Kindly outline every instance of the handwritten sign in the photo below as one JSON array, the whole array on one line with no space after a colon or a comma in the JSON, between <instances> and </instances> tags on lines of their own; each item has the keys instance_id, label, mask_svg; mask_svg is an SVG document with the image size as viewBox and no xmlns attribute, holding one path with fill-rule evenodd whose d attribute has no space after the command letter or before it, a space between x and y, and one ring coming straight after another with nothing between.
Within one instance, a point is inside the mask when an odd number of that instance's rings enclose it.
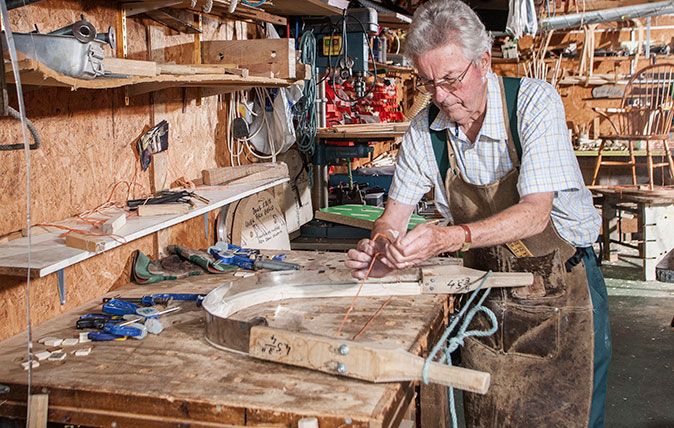
<instances>
[{"instance_id":1,"label":"handwritten sign","mask_svg":"<svg viewBox=\"0 0 674 428\"><path fill-rule=\"evenodd\" d=\"M290 249L289 238L284 215L280 210L274 196L268 191L264 191L244 199L236 208L232 214L233 219L231 237L232 243L248 248L265 249L277 249L286 250Z\"/></svg>"}]
</instances>

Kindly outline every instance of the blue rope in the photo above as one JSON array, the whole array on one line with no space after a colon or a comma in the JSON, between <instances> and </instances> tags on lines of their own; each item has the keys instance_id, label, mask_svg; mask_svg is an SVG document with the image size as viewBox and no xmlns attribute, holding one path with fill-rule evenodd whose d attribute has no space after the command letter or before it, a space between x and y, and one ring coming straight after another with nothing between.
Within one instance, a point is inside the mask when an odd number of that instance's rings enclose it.
<instances>
[{"instance_id":1,"label":"blue rope","mask_svg":"<svg viewBox=\"0 0 674 428\"><path fill-rule=\"evenodd\" d=\"M440 339L435 345L425 361L422 373L422 379L425 384L428 384L428 372L431 364L440 351L444 351L438 362L441 364L445 363L449 366L453 366L450 354L463 345L465 337L485 337L493 335L498 330L498 323L495 314L488 308L482 305L492 289L490 288L485 289L476 305L469 310L468 309L492 272L490 271L483 276L478 286L473 292L466 303L461 310L452 320ZM473 319L480 311L487 316L491 323L491 328L485 331L479 330L466 330ZM452 419L452 427L456 428L458 424L456 413L454 393L454 387L449 387L449 408ZM463 317L463 322L454 336L450 339L449 337Z\"/></svg>"}]
</instances>

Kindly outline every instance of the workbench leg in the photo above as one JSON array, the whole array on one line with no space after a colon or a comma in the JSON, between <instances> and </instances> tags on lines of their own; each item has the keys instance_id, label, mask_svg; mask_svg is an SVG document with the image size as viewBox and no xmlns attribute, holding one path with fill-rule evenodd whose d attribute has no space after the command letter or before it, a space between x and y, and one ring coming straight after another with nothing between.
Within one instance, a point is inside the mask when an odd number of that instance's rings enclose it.
<instances>
[{"instance_id":1,"label":"workbench leg","mask_svg":"<svg viewBox=\"0 0 674 428\"><path fill-rule=\"evenodd\" d=\"M428 427L447 428L449 417L448 406L448 388L444 386L435 384L421 384L420 389L419 417L417 418L420 427Z\"/></svg>"},{"instance_id":2,"label":"workbench leg","mask_svg":"<svg viewBox=\"0 0 674 428\"><path fill-rule=\"evenodd\" d=\"M640 203L639 208L641 212L640 219L640 230L642 234L640 248L640 255L643 260L643 279L649 281L656 280L655 267L661 261L674 246L674 206L670 205L661 205L657 206Z\"/></svg>"},{"instance_id":3,"label":"workbench leg","mask_svg":"<svg viewBox=\"0 0 674 428\"><path fill-rule=\"evenodd\" d=\"M610 203L605 199L602 204L602 240L603 244L602 259L606 261L610 261L611 259L610 247L611 241L611 228L610 221L615 217L616 211Z\"/></svg>"}]
</instances>

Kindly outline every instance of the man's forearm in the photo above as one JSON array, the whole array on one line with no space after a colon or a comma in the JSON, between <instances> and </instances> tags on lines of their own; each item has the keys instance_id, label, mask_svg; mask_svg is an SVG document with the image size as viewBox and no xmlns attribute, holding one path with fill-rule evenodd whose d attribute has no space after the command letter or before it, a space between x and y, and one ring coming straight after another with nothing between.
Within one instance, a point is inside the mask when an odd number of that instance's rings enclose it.
<instances>
[{"instance_id":1,"label":"man's forearm","mask_svg":"<svg viewBox=\"0 0 674 428\"><path fill-rule=\"evenodd\" d=\"M386 234L393 231L399 235L402 235L406 232L410 217L414 209L414 206L407 205L398 203L397 201L390 199L387 204L384 214L375 221L371 236L373 237L377 234ZM396 236L391 236L392 238L396 238Z\"/></svg>"},{"instance_id":2,"label":"man's forearm","mask_svg":"<svg viewBox=\"0 0 674 428\"><path fill-rule=\"evenodd\" d=\"M468 224L471 231L472 239L472 247L486 247L506 243L533 236L543 231L549 222L550 216L550 210L541 208L541 204L521 202L497 214L477 222Z\"/></svg>"}]
</instances>

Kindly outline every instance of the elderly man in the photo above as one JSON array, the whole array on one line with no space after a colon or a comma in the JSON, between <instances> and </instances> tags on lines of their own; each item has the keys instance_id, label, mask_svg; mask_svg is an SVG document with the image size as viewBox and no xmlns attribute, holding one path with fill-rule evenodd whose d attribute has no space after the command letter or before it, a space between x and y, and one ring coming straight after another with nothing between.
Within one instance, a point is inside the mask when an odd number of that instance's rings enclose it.
<instances>
[{"instance_id":1,"label":"elderly man","mask_svg":"<svg viewBox=\"0 0 674 428\"><path fill-rule=\"evenodd\" d=\"M433 104L414 118L402 144L385 212L375 224L373 235L380 232L398 239L363 240L348 255L347 265L358 279L364 276L375 252L385 254L376 260L370 276L384 276L395 269L413 266L441 253L463 250L465 265L485 270L534 272L534 285L525 289L493 290L486 304L498 317L498 332L489 338L468 338L461 354L466 366L492 373L492 389L484 396L465 394L467 424L475 426L603 426L607 371L611 351L606 288L592 246L598 235L600 220L584 183L569 140L563 105L555 89L545 82L531 79L503 79L491 73L491 39L480 20L468 6L458 0L431 0L417 9L406 40L407 53L420 74L420 89L432 95ZM433 188L438 209L453 225L445 227L425 223L408 232L405 228L417 202ZM476 319L474 328L486 327L487 321Z\"/></svg>"}]
</instances>

